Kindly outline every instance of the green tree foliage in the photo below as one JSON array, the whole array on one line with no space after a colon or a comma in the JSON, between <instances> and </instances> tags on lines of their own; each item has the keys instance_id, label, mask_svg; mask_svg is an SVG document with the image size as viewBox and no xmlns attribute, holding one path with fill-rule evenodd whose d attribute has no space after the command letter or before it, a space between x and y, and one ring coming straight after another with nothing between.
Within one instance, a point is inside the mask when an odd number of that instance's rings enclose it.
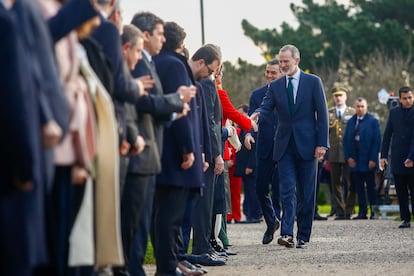
<instances>
[{"instance_id":1,"label":"green tree foliage","mask_svg":"<svg viewBox=\"0 0 414 276\"><path fill-rule=\"evenodd\" d=\"M323 68L329 68L337 70L342 60L350 61L358 68L362 68L370 55L378 49L382 50L390 55L399 54L410 57L414 40L412 29L414 19L408 15L414 7L414 2L406 0L374 0L370 1L358 0L353 0L348 7L333 0L326 0L324 4L319 4L311 0L303 0L301 5L291 4L291 9L300 25L295 29L286 23L282 23L280 32L276 29L270 29L260 30L252 25L246 20L241 21L244 32L262 51L263 56L275 56L283 44L291 44L298 45L302 54L301 67L317 73ZM395 11L402 11L394 15Z\"/></svg>"},{"instance_id":2,"label":"green tree foliage","mask_svg":"<svg viewBox=\"0 0 414 276\"><path fill-rule=\"evenodd\" d=\"M239 58L236 65L229 62L224 62L223 67L223 76L222 83L223 87L227 92L232 102L235 107L242 104L248 104L251 91L265 84L264 74L265 66L258 66L250 64L244 60Z\"/></svg>"}]
</instances>

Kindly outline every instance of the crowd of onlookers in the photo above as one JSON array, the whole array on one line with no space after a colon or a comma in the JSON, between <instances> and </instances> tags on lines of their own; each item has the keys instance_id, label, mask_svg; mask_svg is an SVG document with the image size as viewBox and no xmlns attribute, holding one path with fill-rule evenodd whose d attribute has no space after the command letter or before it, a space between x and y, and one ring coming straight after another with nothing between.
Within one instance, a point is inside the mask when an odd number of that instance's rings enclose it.
<instances>
[{"instance_id":1,"label":"crowd of onlookers","mask_svg":"<svg viewBox=\"0 0 414 276\"><path fill-rule=\"evenodd\" d=\"M202 275L208 271L201 266L225 265L232 252L225 225L231 222L260 222L264 217L267 227L262 243L270 243L276 230L281 226L280 246L293 247L294 243L285 224L284 216L297 207L286 209L288 199L283 169L273 160L283 159L279 165L285 166L284 156L275 157L278 150L275 135L285 122L277 117L282 111L279 100L271 97L277 84L284 82L285 88L296 92L289 107L293 113L299 81L299 50L290 44L281 49L281 59L268 62L265 74L267 84L252 92L249 105L236 109L224 89L220 47L210 44L203 45L191 55L184 46L185 30L175 22L165 22L151 12L137 12L129 25L123 23L120 0L0 0L0 26L2 37L0 53L3 68L0 74L0 124L2 128L0 141L0 275L146 275L143 267L147 246L151 241L156 261L156 275ZM324 94L322 88L313 91L318 102L319 120L329 119L330 150L324 137L310 158L321 161L328 156L337 219L349 219L354 208L356 191L360 207L357 219L367 219L366 193L373 218L375 202L374 170L378 169L381 138L378 120L367 112L367 100L358 97L354 109L346 106L346 90L337 87L332 92L336 106L328 111ZM392 111L384 134L380 165L386 166L389 146L392 150L393 170L403 222L400 227L410 227L407 184L413 192L413 134L412 93L410 88L404 86L400 91L401 108ZM303 200L313 203L298 213L298 221L313 215L314 200L310 197ZM297 248L304 248L310 237L310 232L297 241ZM242 220L240 195L243 182L244 188L243 211L247 220ZM344 201L342 182L348 183L347 196ZM319 83L317 77L306 74L310 81ZM312 161L305 166L313 173ZM288 148L296 141L287 140ZM292 76L282 80L282 74ZM288 150L290 155L300 153Z\"/></svg>"}]
</instances>

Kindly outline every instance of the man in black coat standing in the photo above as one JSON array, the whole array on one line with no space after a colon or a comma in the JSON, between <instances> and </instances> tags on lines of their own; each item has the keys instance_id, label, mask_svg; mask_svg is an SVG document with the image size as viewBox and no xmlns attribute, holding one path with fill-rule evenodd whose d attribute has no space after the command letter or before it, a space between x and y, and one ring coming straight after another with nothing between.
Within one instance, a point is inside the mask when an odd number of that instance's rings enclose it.
<instances>
[{"instance_id":1,"label":"man in black coat standing","mask_svg":"<svg viewBox=\"0 0 414 276\"><path fill-rule=\"evenodd\" d=\"M394 177L396 190L400 209L400 214L402 222L398 228L409 228L412 213L409 209L409 197L411 197L411 210L414 210L414 169L413 165L414 155L414 123L413 94L411 88L407 86L399 88L399 99L400 105L390 110L387 124L383 136L383 142L381 150L381 167L384 168L388 163L389 150L391 145L391 155L390 159L391 171Z\"/></svg>"}]
</instances>

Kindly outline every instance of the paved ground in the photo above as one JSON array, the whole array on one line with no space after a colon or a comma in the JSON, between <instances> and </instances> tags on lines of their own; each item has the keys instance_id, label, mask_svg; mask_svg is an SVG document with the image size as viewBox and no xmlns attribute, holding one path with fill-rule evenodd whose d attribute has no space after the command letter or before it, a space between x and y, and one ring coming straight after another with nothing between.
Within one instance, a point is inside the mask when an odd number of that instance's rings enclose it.
<instances>
[{"instance_id":1,"label":"paved ground","mask_svg":"<svg viewBox=\"0 0 414 276\"><path fill-rule=\"evenodd\" d=\"M331 218L327 221L315 221L311 241L307 249L289 249L278 245L275 240L269 245L261 245L262 234L265 230L265 224L234 224L228 225L228 233L232 245L231 250L240 252L237 256L231 256L226 265L221 267L206 267L209 271L208 275L308 275L414 275L414 229L398 229L399 223L392 218L387 219L356 221L336 221ZM147 266L148 275L154 275L154 266Z\"/></svg>"}]
</instances>

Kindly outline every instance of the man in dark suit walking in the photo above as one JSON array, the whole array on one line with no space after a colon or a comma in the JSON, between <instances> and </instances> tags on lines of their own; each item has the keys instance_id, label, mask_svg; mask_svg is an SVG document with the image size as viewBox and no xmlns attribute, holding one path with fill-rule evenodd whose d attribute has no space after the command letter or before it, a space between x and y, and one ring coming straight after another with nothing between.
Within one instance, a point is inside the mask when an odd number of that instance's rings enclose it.
<instances>
[{"instance_id":1,"label":"man in dark suit walking","mask_svg":"<svg viewBox=\"0 0 414 276\"><path fill-rule=\"evenodd\" d=\"M391 145L391 170L394 176L395 184L400 210L400 214L402 222L398 228L409 228L412 214L414 210L414 169L413 165L414 155L414 121L413 98L413 94L410 87L404 86L399 89L399 99L400 105L394 108L390 111L386 127L383 136L383 140L381 152L381 167L384 168L388 164L389 150ZM409 195L411 198L411 214L409 208Z\"/></svg>"},{"instance_id":2,"label":"man in dark suit walking","mask_svg":"<svg viewBox=\"0 0 414 276\"><path fill-rule=\"evenodd\" d=\"M268 91L261 106L257 111L262 116L268 116L275 108L278 118L278 127L275 134L273 159L278 163L280 187L280 195L283 213L281 227L281 236L278 240L278 244L290 248L294 246L293 233L294 223L296 215L298 229L296 237L297 241L296 248L305 248L310 239L316 201L315 196L317 165L318 160L323 158L329 145L328 140L328 119L326 99L322 83L319 77L306 73L299 69L300 55L299 51L294 45L284 45L279 52L279 65L284 77L270 83ZM272 241L274 232L279 228L279 220L273 225L267 228L264 238Z\"/></svg>"},{"instance_id":3,"label":"man in dark suit walking","mask_svg":"<svg viewBox=\"0 0 414 276\"><path fill-rule=\"evenodd\" d=\"M379 120L371 114L367 112L367 101L363 98L358 98L355 102L355 106L356 114L348 121L343 140L344 152L344 157L348 164L351 175L351 184L356 190L358 195L359 211L358 215L352 219L368 219L367 214L367 209L366 194L368 195L371 211L371 219L376 217L374 215L376 202L375 179L375 172L378 168L378 156L380 148L381 136Z\"/></svg>"},{"instance_id":4,"label":"man in dark suit walking","mask_svg":"<svg viewBox=\"0 0 414 276\"><path fill-rule=\"evenodd\" d=\"M279 193L279 184L278 171L276 163L273 159L273 140L277 124L277 119L276 112L272 112L267 116L259 116L257 137L253 132L247 133L244 142L247 149L251 149L251 144L255 142L255 135L257 140L256 148L257 164L256 193L258 197L266 224L268 228L274 225L276 220L280 220L280 213L281 211ZM267 63L265 74L266 85L253 91L249 101L249 109L248 114L251 115L261 105L262 101L265 96L271 81L278 79L282 76L280 71L278 59L273 59ZM272 241L264 237L261 243L266 244ZM269 194L271 186L272 198Z\"/></svg>"}]
</instances>

